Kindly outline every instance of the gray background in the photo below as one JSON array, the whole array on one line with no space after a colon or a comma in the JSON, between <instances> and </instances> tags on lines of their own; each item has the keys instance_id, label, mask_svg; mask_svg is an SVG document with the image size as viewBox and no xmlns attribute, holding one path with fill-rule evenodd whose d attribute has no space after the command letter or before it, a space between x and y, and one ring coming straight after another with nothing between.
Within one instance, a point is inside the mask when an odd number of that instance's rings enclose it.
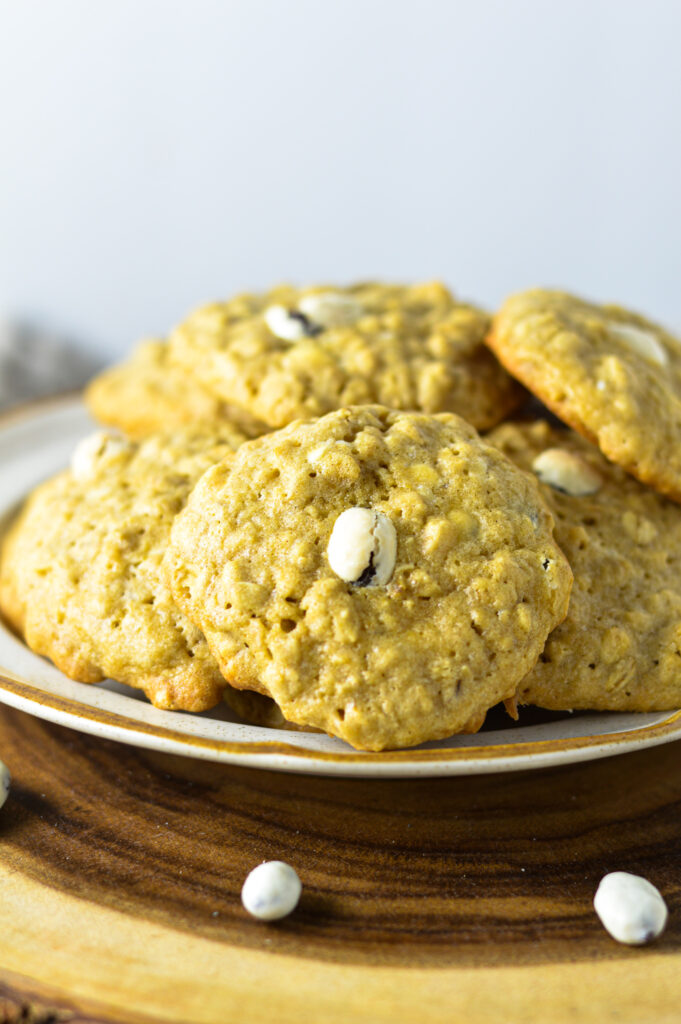
<instances>
[{"instance_id":1,"label":"gray background","mask_svg":"<svg viewBox=\"0 0 681 1024\"><path fill-rule=\"evenodd\" d=\"M461 294L491 305L513 290L544 282L627 304L681 328L679 253L681 221L681 3L670 0L575 0L555 2L344 0L154 2L141 0L2 0L0 35L0 313L76 339L103 357L124 352L140 335L164 332L196 304L244 288L260 288L279 280L340 282L370 276L401 279L443 277Z\"/></svg>"}]
</instances>

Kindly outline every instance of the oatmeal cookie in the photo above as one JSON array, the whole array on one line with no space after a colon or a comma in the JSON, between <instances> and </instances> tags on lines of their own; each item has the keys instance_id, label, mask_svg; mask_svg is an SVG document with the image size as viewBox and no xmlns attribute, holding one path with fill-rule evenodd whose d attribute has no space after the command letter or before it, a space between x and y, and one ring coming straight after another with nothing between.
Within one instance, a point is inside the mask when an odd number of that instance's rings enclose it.
<instances>
[{"instance_id":1,"label":"oatmeal cookie","mask_svg":"<svg viewBox=\"0 0 681 1024\"><path fill-rule=\"evenodd\" d=\"M239 407L274 429L300 418L316 417L347 405L377 402L398 409L457 412L479 429L491 428L522 401L523 393L482 343L490 323L487 315L472 306L456 301L443 285L435 283L407 287L372 283L333 289L323 287L304 289L281 287L261 296L241 296L241 303L217 303L198 310L169 336L169 358L189 377L195 377L210 392Z\"/></svg>"},{"instance_id":2,"label":"oatmeal cookie","mask_svg":"<svg viewBox=\"0 0 681 1024\"><path fill-rule=\"evenodd\" d=\"M552 537L553 522L536 484L457 416L401 413L377 406L340 410L312 422L295 424L242 446L233 457L205 472L174 525L165 564L175 600L205 635L224 674L233 685L272 696L288 721L320 728L366 750L408 746L479 726L490 706L514 695L518 683L536 662L549 632L566 615L571 570Z\"/></svg>"},{"instance_id":3,"label":"oatmeal cookie","mask_svg":"<svg viewBox=\"0 0 681 1024\"><path fill-rule=\"evenodd\" d=\"M140 343L127 361L109 368L92 380L85 391L86 404L96 420L108 426L117 428L133 439L143 439L154 433L168 433L175 429L219 429L221 424L233 425L246 436L255 437L267 431L268 427L247 413L205 389L193 374L181 370L168 359L168 343L157 338Z\"/></svg>"},{"instance_id":4,"label":"oatmeal cookie","mask_svg":"<svg viewBox=\"0 0 681 1024\"><path fill-rule=\"evenodd\" d=\"M563 292L536 289L510 297L497 315L487 342L508 370L532 391L559 418L598 446L607 458L652 487L676 501L681 501L681 342L664 329L641 316L617 306L592 304Z\"/></svg>"},{"instance_id":5,"label":"oatmeal cookie","mask_svg":"<svg viewBox=\"0 0 681 1024\"><path fill-rule=\"evenodd\" d=\"M543 421L531 423L506 423L496 429L486 438L526 471L532 471L543 481L542 492L554 515L556 539L573 569L574 581L567 617L549 637L538 663L519 686L518 701L552 709L590 709L632 711L664 710L681 707L681 511L678 506L640 483L606 460L595 447L572 431L556 429Z\"/></svg>"},{"instance_id":6,"label":"oatmeal cookie","mask_svg":"<svg viewBox=\"0 0 681 1024\"><path fill-rule=\"evenodd\" d=\"M83 440L74 451L71 468L40 486L29 499L5 540L0 567L0 609L34 651L51 659L68 677L93 684L109 677L143 690L156 707L201 711L219 702L226 685L201 633L176 606L159 568L174 517L183 506L194 483L203 471L243 441L238 432L224 428L221 435L184 434L153 438L139 445L101 432Z\"/></svg>"}]
</instances>

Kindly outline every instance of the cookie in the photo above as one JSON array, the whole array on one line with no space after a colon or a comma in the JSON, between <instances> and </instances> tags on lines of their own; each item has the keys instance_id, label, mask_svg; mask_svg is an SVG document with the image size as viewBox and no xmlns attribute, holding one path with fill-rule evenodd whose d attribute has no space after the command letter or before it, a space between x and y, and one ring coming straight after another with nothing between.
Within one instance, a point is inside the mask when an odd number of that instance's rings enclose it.
<instances>
[{"instance_id":1,"label":"cookie","mask_svg":"<svg viewBox=\"0 0 681 1024\"><path fill-rule=\"evenodd\" d=\"M366 751L407 746L479 726L489 706L510 697L539 656L547 636L566 611L572 573L552 537L552 520L536 484L457 416L395 412L376 406L336 411L310 423L298 423L248 443L202 477L174 525L165 564L175 600L202 631L230 684L272 696L289 722L317 727Z\"/></svg>"},{"instance_id":2,"label":"cookie","mask_svg":"<svg viewBox=\"0 0 681 1024\"><path fill-rule=\"evenodd\" d=\"M665 330L641 316L617 306L592 304L562 292L537 289L510 297L495 318L488 343L504 365L557 416L599 447L607 458L652 487L676 501L681 501L681 342Z\"/></svg>"},{"instance_id":3,"label":"cookie","mask_svg":"<svg viewBox=\"0 0 681 1024\"><path fill-rule=\"evenodd\" d=\"M143 690L156 707L201 711L219 702L226 685L201 633L176 606L159 570L174 516L183 506L194 482L207 467L237 446L242 437L235 431L223 432L218 440L214 435L180 434L136 444L101 432L83 440L74 451L71 469L40 485L30 498L5 540L0 568L0 609L34 651L51 659L68 677L93 684L109 677Z\"/></svg>"},{"instance_id":4,"label":"cookie","mask_svg":"<svg viewBox=\"0 0 681 1024\"><path fill-rule=\"evenodd\" d=\"M273 699L251 690L239 690L230 686L225 690L224 699L234 712L246 723L261 727L291 731L320 732L320 730L312 726L298 725L287 720L279 707ZM480 713L469 720L459 731L463 733L477 733L484 723L486 714ZM518 718L514 700L512 698L507 709L512 718Z\"/></svg>"},{"instance_id":5,"label":"cookie","mask_svg":"<svg viewBox=\"0 0 681 1024\"><path fill-rule=\"evenodd\" d=\"M267 426L205 389L193 375L180 369L169 361L167 343L161 340L148 340L139 345L129 360L109 368L92 380L86 389L85 400L91 413L99 422L118 429L133 439L143 439L154 433L167 433L175 429L198 428L216 429L222 424L233 425L248 437L254 437L267 431Z\"/></svg>"},{"instance_id":6,"label":"cookie","mask_svg":"<svg viewBox=\"0 0 681 1024\"><path fill-rule=\"evenodd\" d=\"M205 388L275 429L299 418L317 417L344 406L378 402L393 408L459 413L480 430L490 428L521 402L523 393L482 343L490 323L486 314L469 305L457 302L442 284L434 283L409 287L365 283L347 288L294 289L285 286L261 296L241 297L241 303L213 304L196 311L169 338L169 357L189 376L195 376Z\"/></svg>"},{"instance_id":7,"label":"cookie","mask_svg":"<svg viewBox=\"0 0 681 1024\"><path fill-rule=\"evenodd\" d=\"M505 423L486 438L524 469L535 473L543 481L542 490L556 520L555 537L573 569L574 581L567 617L550 636L538 663L519 686L518 701L552 709L590 709L632 711L664 710L681 707L681 508L645 486L603 458L596 448L572 431L556 429L541 421L527 424Z\"/></svg>"},{"instance_id":8,"label":"cookie","mask_svg":"<svg viewBox=\"0 0 681 1024\"><path fill-rule=\"evenodd\" d=\"M275 701L259 693L248 690L239 690L229 686L225 692L224 697L225 701L234 712L246 723L260 727L293 731L319 731L314 729L296 725L287 721Z\"/></svg>"}]
</instances>

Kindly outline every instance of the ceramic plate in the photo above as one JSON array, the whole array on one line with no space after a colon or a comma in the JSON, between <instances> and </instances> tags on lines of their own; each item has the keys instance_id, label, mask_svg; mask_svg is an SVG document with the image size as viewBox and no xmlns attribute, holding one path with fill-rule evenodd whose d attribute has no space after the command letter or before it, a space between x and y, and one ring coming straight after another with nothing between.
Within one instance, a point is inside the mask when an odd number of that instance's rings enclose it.
<instances>
[{"instance_id":1,"label":"ceramic plate","mask_svg":"<svg viewBox=\"0 0 681 1024\"><path fill-rule=\"evenodd\" d=\"M595 713L567 715L525 710L517 724L493 709L483 732L426 744L410 750L377 754L358 753L340 740L317 734L275 730L243 724L225 706L202 715L156 710L134 691L111 681L94 686L73 682L28 648L0 623L0 701L47 720L110 739L175 754L267 769L360 777L403 777L455 775L536 768L597 758L681 739L681 712L642 714ZM74 444L94 427L80 400L70 397L29 406L0 420L0 521L6 524L29 489L67 464Z\"/></svg>"}]
</instances>

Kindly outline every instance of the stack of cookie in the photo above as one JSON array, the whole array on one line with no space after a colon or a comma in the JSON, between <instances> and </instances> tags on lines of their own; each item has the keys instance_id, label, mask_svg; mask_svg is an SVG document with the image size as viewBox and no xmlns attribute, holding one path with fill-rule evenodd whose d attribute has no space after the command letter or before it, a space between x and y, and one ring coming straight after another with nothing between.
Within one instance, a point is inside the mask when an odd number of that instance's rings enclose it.
<instances>
[{"instance_id":1,"label":"stack of cookie","mask_svg":"<svg viewBox=\"0 0 681 1024\"><path fill-rule=\"evenodd\" d=\"M345 289L281 287L263 296L246 295L198 310L164 341L147 341L128 361L95 379L86 396L94 416L117 432L99 432L77 446L70 468L34 491L5 539L0 570L0 607L31 648L83 683L111 677L142 690L157 707L200 712L224 698L246 719L260 724L321 729L367 751L402 747L478 729L491 705L642 710L681 707L681 587L677 584L676 537L681 538L681 455L681 343L640 317L615 307L596 307L560 293L535 291L511 298L493 321L437 284L409 287L363 284ZM520 381L571 429L539 415Z\"/></svg>"}]
</instances>

